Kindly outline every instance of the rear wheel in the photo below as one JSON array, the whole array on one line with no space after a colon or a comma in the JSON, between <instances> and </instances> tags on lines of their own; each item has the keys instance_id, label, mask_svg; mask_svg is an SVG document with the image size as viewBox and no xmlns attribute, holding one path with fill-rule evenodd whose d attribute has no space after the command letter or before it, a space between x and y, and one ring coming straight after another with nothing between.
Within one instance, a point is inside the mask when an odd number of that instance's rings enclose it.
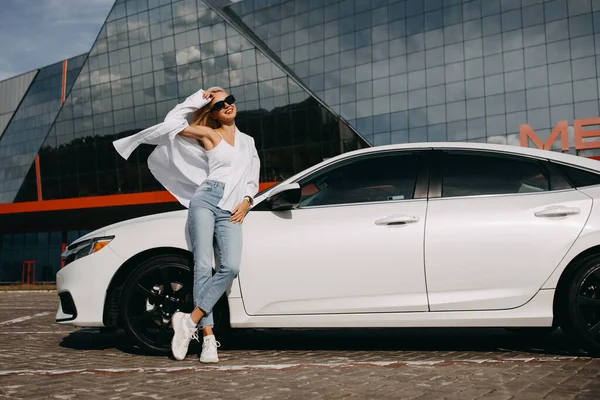
<instances>
[{"instance_id":1,"label":"rear wheel","mask_svg":"<svg viewBox=\"0 0 600 400\"><path fill-rule=\"evenodd\" d=\"M600 355L600 255L595 255L583 261L581 266L573 275L568 289L566 313L564 327L567 332L573 336L577 344L585 350L594 355Z\"/></svg>"},{"instance_id":2,"label":"rear wheel","mask_svg":"<svg viewBox=\"0 0 600 400\"><path fill-rule=\"evenodd\" d=\"M188 313L193 310L193 277L191 260L183 256L171 255L166 255L153 258L144 262L136 268L124 284L120 303L121 307L122 325L125 331L135 344L145 351L153 354L162 355L170 355L170 345L173 335L171 324L172 315L177 311ZM222 322L223 316L227 317L225 300L221 301L214 309L215 329L220 334L224 327L228 326L228 318Z\"/></svg>"}]
</instances>

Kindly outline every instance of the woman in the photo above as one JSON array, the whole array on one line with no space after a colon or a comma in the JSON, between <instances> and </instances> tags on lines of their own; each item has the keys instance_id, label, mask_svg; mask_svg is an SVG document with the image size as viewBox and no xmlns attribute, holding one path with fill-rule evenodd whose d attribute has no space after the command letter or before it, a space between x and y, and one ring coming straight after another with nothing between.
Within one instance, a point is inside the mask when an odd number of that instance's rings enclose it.
<instances>
[{"instance_id":1,"label":"woman","mask_svg":"<svg viewBox=\"0 0 600 400\"><path fill-rule=\"evenodd\" d=\"M177 360L183 360L186 356L190 340L198 339L197 328L199 323L204 333L200 362L218 362L217 343L212 330L213 323L212 308L237 276L241 262L242 238L241 225L258 189L260 162L253 139L238 130L235 124L236 109L234 97L226 93L222 88L214 87L194 94L178 105L166 116L164 121L137 134L114 142L116 149L126 159L140 143L157 144L156 148L149 157L148 164L154 176L188 209L188 223L191 245L194 255L194 309L191 314L177 312L173 315L172 324L175 333L171 345L172 353ZM212 275L213 239L218 245L220 257L216 274ZM191 115L191 124L187 120Z\"/></svg>"}]
</instances>

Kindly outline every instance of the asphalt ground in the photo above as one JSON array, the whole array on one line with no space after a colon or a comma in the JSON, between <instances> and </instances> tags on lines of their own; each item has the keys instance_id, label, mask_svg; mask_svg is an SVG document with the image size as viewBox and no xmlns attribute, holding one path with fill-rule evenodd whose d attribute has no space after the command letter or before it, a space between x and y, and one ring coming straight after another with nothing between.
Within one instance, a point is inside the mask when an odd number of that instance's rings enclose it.
<instances>
[{"instance_id":1,"label":"asphalt ground","mask_svg":"<svg viewBox=\"0 0 600 400\"><path fill-rule=\"evenodd\" d=\"M59 299L55 292L33 293L0 293L0 398L47 399L195 398L228 399L462 399L600 399L600 360L572 350L568 338L559 331L544 338L524 338L501 329L410 329L398 330L362 329L340 330L245 330L236 333L219 348L220 363L213 365L200 364L198 357L199 346L195 346L184 361L144 354L132 346L121 331L106 333L97 329L60 326L53 321Z\"/></svg>"}]
</instances>

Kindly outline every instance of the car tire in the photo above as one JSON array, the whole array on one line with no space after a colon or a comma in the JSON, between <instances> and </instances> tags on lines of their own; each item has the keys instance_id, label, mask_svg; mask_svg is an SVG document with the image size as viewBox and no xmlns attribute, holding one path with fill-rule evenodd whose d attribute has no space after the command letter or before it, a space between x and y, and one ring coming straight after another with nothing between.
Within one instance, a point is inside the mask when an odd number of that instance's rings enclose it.
<instances>
[{"instance_id":1,"label":"car tire","mask_svg":"<svg viewBox=\"0 0 600 400\"><path fill-rule=\"evenodd\" d=\"M187 313L193 311L193 267L192 260L186 257L178 255L165 255L152 258L141 263L130 275L124 284L120 301L121 325L134 344L147 353L158 355L170 355L170 345L173 335L171 324L171 318L174 312L179 311ZM229 315L225 295L213 309L215 323L214 332L221 339L229 327ZM193 351L195 345L192 341L189 349Z\"/></svg>"},{"instance_id":2,"label":"car tire","mask_svg":"<svg viewBox=\"0 0 600 400\"><path fill-rule=\"evenodd\" d=\"M572 274L571 279L568 285L563 325L561 327L566 333L572 337L574 342L579 347L586 351L591 355L597 356L600 355L600 255L594 255L581 261L578 269Z\"/></svg>"}]
</instances>

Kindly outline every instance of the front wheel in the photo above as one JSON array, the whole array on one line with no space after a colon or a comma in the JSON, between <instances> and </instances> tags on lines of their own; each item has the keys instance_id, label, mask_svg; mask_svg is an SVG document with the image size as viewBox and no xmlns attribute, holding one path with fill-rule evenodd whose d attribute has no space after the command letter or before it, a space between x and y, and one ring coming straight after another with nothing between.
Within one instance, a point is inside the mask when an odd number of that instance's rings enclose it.
<instances>
[{"instance_id":1,"label":"front wheel","mask_svg":"<svg viewBox=\"0 0 600 400\"><path fill-rule=\"evenodd\" d=\"M171 324L172 315L177 311L189 313L193 310L193 282L192 261L185 257L174 255L166 255L150 259L140 264L125 282L120 303L123 329L137 346L147 352L159 355L170 355L170 346L173 335ZM221 299L214 311L215 331L221 333L228 324L225 300Z\"/></svg>"},{"instance_id":2,"label":"front wheel","mask_svg":"<svg viewBox=\"0 0 600 400\"><path fill-rule=\"evenodd\" d=\"M566 312L566 320L563 326L567 332L573 336L579 346L593 355L600 355L600 254L589 258L583 261L579 269L574 273L569 286L567 297Z\"/></svg>"}]
</instances>

